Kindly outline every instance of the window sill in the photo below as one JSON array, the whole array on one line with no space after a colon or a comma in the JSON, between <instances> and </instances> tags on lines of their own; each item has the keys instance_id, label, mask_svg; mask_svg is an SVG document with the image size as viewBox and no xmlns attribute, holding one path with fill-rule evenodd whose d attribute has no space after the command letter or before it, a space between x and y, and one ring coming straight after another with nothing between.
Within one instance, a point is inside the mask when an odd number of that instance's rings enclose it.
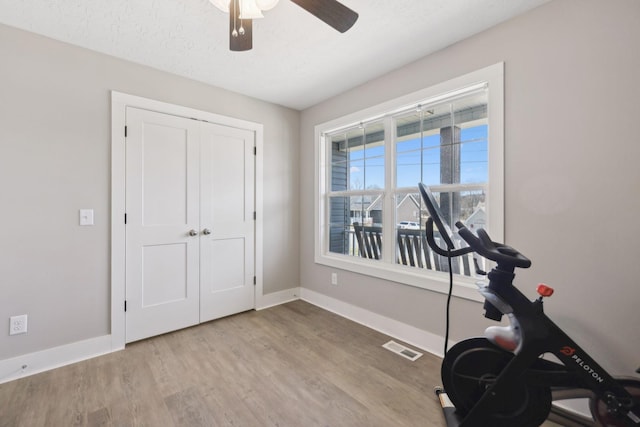
<instances>
[{"instance_id":1,"label":"window sill","mask_svg":"<svg viewBox=\"0 0 640 427\"><path fill-rule=\"evenodd\" d=\"M447 294L449 289L449 275L445 272L437 272L419 268L385 263L381 261L336 254L315 256L315 262L322 265L382 279L409 286L416 287L435 292ZM477 290L477 283L480 279L473 277L467 277L454 274L453 296L482 303L483 298Z\"/></svg>"}]
</instances>

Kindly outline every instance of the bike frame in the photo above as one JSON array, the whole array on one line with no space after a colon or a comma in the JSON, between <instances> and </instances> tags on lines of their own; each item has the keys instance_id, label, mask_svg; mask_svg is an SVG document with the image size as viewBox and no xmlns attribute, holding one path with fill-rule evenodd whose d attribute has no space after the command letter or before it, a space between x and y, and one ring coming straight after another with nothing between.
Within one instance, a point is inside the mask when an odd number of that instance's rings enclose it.
<instances>
[{"instance_id":1,"label":"bike frame","mask_svg":"<svg viewBox=\"0 0 640 427\"><path fill-rule=\"evenodd\" d=\"M640 415L632 412L633 398L620 384L550 319L544 314L542 297L532 302L513 285L514 266L498 264L488 275L489 281L488 286L481 286L480 291L490 305L484 305L487 310L487 317L497 320L504 314L512 314L517 320L521 341L513 359L509 362L462 421L460 426L475 426L482 425L488 415L499 407L499 403L517 383L526 377L530 384L552 387L565 387L590 389L608 405L611 410L625 414L633 423L640 423ZM544 353L553 353L564 365L540 359Z\"/></svg>"},{"instance_id":2,"label":"bike frame","mask_svg":"<svg viewBox=\"0 0 640 427\"><path fill-rule=\"evenodd\" d=\"M419 182L418 187L430 215L426 223L426 236L429 246L438 254L449 258L462 255L472 251L498 264L488 273L489 284L480 283L480 291L485 297L485 317L499 322L506 313L512 321L511 333L502 344L502 349L515 355L500 372L495 380L487 381L485 391L460 422L458 414L451 412L451 406L441 398L447 390L437 389L436 394L440 397L448 424L466 427L490 425L490 417L500 411L500 404L503 400L508 401L509 394L525 381L527 385L556 389L577 389L592 390L595 396L606 403L609 412L626 418L627 422L640 426L640 402L634 400L630 393L554 323L544 314L542 297L547 295L543 290L539 299L531 301L513 285L515 267L528 268L532 262L515 249L501 243L493 242L483 229L479 229L475 235L460 222L456 223L461 237L468 243L469 247L456 249L452 239L452 233L447 225L436 201L428 188ZM435 242L433 224L437 226L446 245L445 250ZM499 340L506 339L498 335L487 329L487 340L501 347ZM540 358L547 353L554 354L562 364Z\"/></svg>"}]
</instances>

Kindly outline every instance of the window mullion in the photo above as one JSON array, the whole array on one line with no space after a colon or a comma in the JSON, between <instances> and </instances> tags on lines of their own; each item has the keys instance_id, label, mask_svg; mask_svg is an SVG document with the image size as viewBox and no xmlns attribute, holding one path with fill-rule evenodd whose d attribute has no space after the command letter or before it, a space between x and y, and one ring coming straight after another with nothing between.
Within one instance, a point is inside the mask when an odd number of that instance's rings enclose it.
<instances>
[{"instance_id":1,"label":"window mullion","mask_svg":"<svg viewBox=\"0 0 640 427\"><path fill-rule=\"evenodd\" d=\"M385 243L383 246L382 258L384 262L395 264L396 244L396 216L395 209L396 203L395 184L395 145L396 135L392 117L388 116L384 118L385 152L385 185L383 211L383 227L385 238Z\"/></svg>"},{"instance_id":2,"label":"window mullion","mask_svg":"<svg viewBox=\"0 0 640 427\"><path fill-rule=\"evenodd\" d=\"M318 193L318 198L322 203L318 212L316 212L316 216L322 216L316 221L317 225L316 235L321 237L321 242L316 242L316 250L320 250L323 254L329 252L329 230L330 212L329 214L331 183L331 143L327 143L328 137L324 134L320 134L319 138L320 146L320 164L316 166L317 170L317 175L318 184L322 187L315 189Z\"/></svg>"}]
</instances>

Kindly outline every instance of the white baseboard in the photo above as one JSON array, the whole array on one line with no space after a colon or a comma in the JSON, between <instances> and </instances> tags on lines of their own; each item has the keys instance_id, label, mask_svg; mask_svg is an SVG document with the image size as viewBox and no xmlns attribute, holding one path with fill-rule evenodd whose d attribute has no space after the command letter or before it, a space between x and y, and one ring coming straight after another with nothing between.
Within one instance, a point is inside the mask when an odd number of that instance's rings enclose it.
<instances>
[{"instance_id":1,"label":"white baseboard","mask_svg":"<svg viewBox=\"0 0 640 427\"><path fill-rule=\"evenodd\" d=\"M443 357L444 338L440 336L361 308L327 296L305 288L301 288L300 298L305 301L380 332L440 357ZM450 339L450 346L456 343Z\"/></svg>"},{"instance_id":2,"label":"white baseboard","mask_svg":"<svg viewBox=\"0 0 640 427\"><path fill-rule=\"evenodd\" d=\"M279 305L292 301L296 300L300 298L300 287L296 287L264 295L258 298L256 304L256 310L260 310Z\"/></svg>"},{"instance_id":3,"label":"white baseboard","mask_svg":"<svg viewBox=\"0 0 640 427\"><path fill-rule=\"evenodd\" d=\"M113 342L111 334L99 337L93 338L56 347L22 355L0 361L0 384L46 371L123 349L125 346L118 346ZM297 287L261 296L256 300L256 309L259 310L299 299L301 289Z\"/></svg>"},{"instance_id":4,"label":"white baseboard","mask_svg":"<svg viewBox=\"0 0 640 427\"><path fill-rule=\"evenodd\" d=\"M10 381L74 363L109 353L113 351L112 346L111 335L105 335L52 348L15 357L10 359L0 360L0 384Z\"/></svg>"},{"instance_id":5,"label":"white baseboard","mask_svg":"<svg viewBox=\"0 0 640 427\"><path fill-rule=\"evenodd\" d=\"M443 357L444 338L440 336L383 316L305 288L301 288L300 299L356 322L435 355L439 357ZM590 412L586 398L554 402L554 405L582 415L589 416ZM455 341L449 340L449 347L455 344Z\"/></svg>"},{"instance_id":6,"label":"white baseboard","mask_svg":"<svg viewBox=\"0 0 640 427\"><path fill-rule=\"evenodd\" d=\"M308 289L297 287L264 295L257 299L256 310L260 310L300 299L390 336L396 339L438 356L442 357L442 349L444 341L442 337L327 296ZM111 334L99 337L93 338L11 358L0 361L0 384L95 357L110 353L122 349L113 347Z\"/></svg>"}]
</instances>

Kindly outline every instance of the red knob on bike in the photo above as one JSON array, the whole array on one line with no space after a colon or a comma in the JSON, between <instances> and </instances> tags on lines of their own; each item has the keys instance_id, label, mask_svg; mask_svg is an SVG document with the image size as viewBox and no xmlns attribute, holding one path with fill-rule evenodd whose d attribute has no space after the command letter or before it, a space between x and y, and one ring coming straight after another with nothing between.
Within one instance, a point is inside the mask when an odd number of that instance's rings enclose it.
<instances>
[{"instance_id":1,"label":"red knob on bike","mask_svg":"<svg viewBox=\"0 0 640 427\"><path fill-rule=\"evenodd\" d=\"M542 283L538 285L537 290L538 294L543 297L549 297L554 294L554 289Z\"/></svg>"}]
</instances>

